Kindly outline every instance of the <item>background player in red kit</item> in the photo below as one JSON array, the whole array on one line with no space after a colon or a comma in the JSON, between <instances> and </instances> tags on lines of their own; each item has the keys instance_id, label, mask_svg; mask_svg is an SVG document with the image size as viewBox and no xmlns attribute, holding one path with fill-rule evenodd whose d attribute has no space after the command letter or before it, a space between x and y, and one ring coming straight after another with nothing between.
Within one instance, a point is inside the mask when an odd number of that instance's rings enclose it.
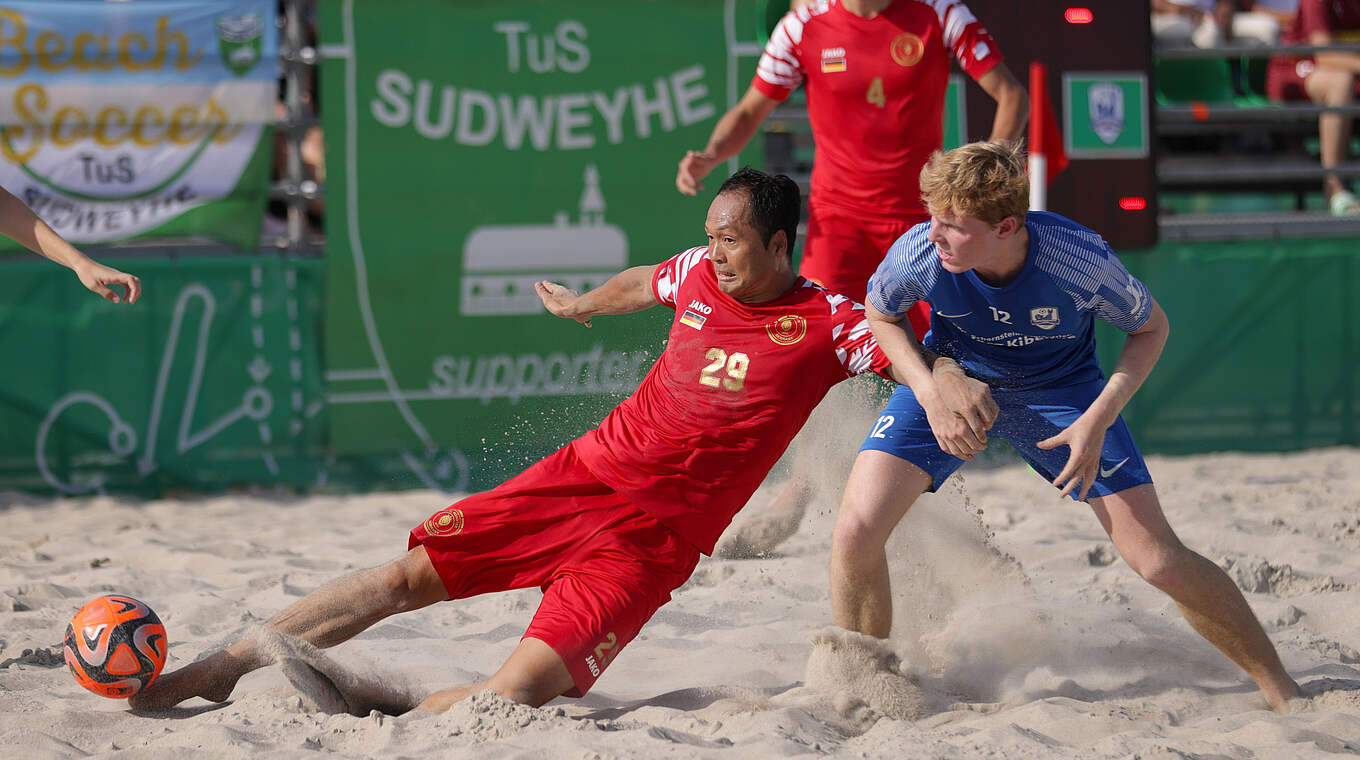
<instances>
[{"instance_id":1,"label":"background player in red kit","mask_svg":"<svg viewBox=\"0 0 1360 760\"><path fill-rule=\"evenodd\" d=\"M802 83L807 89L807 107L816 149L809 201L809 218L800 274L826 287L862 301L868 281L890 245L915 224L929 219L919 197L918 176L930 155L942 146L944 105L951 56L998 104L989 139L1019 138L1028 118L1027 92L1006 67L992 37L963 2L926 2L922 0L823 0L798 7L783 18L772 33L751 84L741 101L720 119L703 151L689 151L680 162L675 184L682 193L695 195L707 173L745 147L763 120ZM928 307L923 305L909 317L919 337L928 329Z\"/></svg>"},{"instance_id":2,"label":"background player in red kit","mask_svg":"<svg viewBox=\"0 0 1360 760\"><path fill-rule=\"evenodd\" d=\"M301 599L266 624L268 628L324 648L345 641L387 616L442 601L515 588L542 586L545 596L517 649L487 682L433 693L416 707L437 712L485 688L535 707L563 694L581 696L694 568L766 475L813 409L833 385L861 372L884 370L890 364L872 336L861 305L797 277L790 261L800 209L799 189L790 179L743 168L724 183L707 214L708 247L691 248L658 265L633 267L584 296L552 283L538 283L537 290L549 312L587 324L594 316L635 312L662 303L676 310L665 349L638 389L588 433L489 492L475 495L437 512L410 533L408 553L386 565L345 576ZM241 676L271 662L258 638L248 638L160 678L130 701L136 709L163 709L195 696L224 702Z\"/></svg>"}]
</instances>

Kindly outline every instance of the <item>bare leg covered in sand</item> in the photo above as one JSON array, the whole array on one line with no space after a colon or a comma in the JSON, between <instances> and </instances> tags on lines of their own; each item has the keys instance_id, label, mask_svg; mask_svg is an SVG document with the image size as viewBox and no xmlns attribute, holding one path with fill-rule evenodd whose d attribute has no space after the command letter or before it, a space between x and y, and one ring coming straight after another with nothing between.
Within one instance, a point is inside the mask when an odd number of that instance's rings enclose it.
<instances>
[{"instance_id":1,"label":"bare leg covered in sand","mask_svg":"<svg viewBox=\"0 0 1360 760\"><path fill-rule=\"evenodd\" d=\"M931 485L931 476L912 463L881 451L861 451L854 464L837 517L831 553L831 593L834 623L839 627L881 638L889 636L892 620L892 604L888 565L885 547L891 533L917 499Z\"/></svg>"},{"instance_id":2,"label":"bare leg covered in sand","mask_svg":"<svg viewBox=\"0 0 1360 760\"><path fill-rule=\"evenodd\" d=\"M331 582L293 604L266 624L267 633L250 635L222 650L172 672L162 674L152 685L128 701L134 710L162 711L195 696L219 703L228 699L240 677L280 660L279 645L268 632L296 638L316 648L327 648L346 641L388 616L421 608L448 599L447 592L423 549L419 546L384 566L355 572ZM490 687L516 701L541 704L572 687L566 667L546 644L530 639L523 642L503 667L486 683L434 694L417 708L444 710L460 699ZM528 642L534 642L556 659L560 674L543 664L544 652ZM311 669L317 666L302 653L297 659ZM544 698L540 697L556 687L557 691ZM539 687L534 679L544 677ZM538 657L522 654L525 649Z\"/></svg>"},{"instance_id":3,"label":"bare leg covered in sand","mask_svg":"<svg viewBox=\"0 0 1360 760\"><path fill-rule=\"evenodd\" d=\"M1171 597L1193 629L1241 668L1254 680L1272 709L1281 710L1287 701L1299 695L1299 687L1285 670L1274 647L1237 586L1221 568L1182 544L1164 517L1153 484L1144 484L1100 498L1092 497L1088 502L1124 560L1145 580Z\"/></svg>"}]
</instances>

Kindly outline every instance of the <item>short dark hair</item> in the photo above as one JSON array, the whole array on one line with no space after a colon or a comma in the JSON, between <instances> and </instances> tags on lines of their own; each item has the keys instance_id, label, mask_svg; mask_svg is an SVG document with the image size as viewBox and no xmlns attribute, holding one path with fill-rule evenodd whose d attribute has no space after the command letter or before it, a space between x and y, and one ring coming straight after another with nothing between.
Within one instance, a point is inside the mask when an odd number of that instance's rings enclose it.
<instances>
[{"instance_id":1,"label":"short dark hair","mask_svg":"<svg viewBox=\"0 0 1360 760\"><path fill-rule=\"evenodd\" d=\"M747 194L749 220L759 233L764 244L768 245L775 231L783 230L787 236L788 254L791 258L801 213L801 193L797 183L786 175L772 175L749 167L740 169L723 182L717 194L742 190Z\"/></svg>"}]
</instances>

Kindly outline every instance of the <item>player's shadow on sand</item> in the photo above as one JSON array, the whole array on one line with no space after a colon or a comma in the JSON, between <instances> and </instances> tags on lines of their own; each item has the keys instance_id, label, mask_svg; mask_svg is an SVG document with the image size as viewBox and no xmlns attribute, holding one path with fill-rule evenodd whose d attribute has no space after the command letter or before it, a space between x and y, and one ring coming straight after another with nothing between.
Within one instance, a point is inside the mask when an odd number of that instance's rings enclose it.
<instances>
[{"instance_id":1,"label":"player's shadow on sand","mask_svg":"<svg viewBox=\"0 0 1360 760\"><path fill-rule=\"evenodd\" d=\"M690 712L701 710L723 699L733 699L749 702L766 700L803 684L794 683L786 686L761 688L727 687L685 688L647 698L622 702L616 702L607 697L592 695L586 698L597 703L614 702L610 707L602 704L592 705L593 711L575 717L581 720L617 720L642 707L661 707Z\"/></svg>"},{"instance_id":2,"label":"player's shadow on sand","mask_svg":"<svg viewBox=\"0 0 1360 760\"><path fill-rule=\"evenodd\" d=\"M1302 696L1311 700L1317 700L1344 703L1354 708L1346 711L1360 713L1360 680L1325 676L1304 682L1300 678L1300 687Z\"/></svg>"},{"instance_id":3,"label":"player's shadow on sand","mask_svg":"<svg viewBox=\"0 0 1360 760\"><path fill-rule=\"evenodd\" d=\"M141 710L129 708L127 712L135 716L143 718L166 719L174 719L181 720L195 717L199 715L218 710L233 704L232 699L219 703L215 703L190 707L174 707L161 710Z\"/></svg>"}]
</instances>

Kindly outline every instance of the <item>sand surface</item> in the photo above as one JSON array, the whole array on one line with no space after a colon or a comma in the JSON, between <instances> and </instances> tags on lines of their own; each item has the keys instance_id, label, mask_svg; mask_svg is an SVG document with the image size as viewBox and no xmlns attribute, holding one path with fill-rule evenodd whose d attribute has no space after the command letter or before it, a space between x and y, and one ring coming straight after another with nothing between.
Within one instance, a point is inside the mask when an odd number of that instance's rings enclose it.
<instances>
[{"instance_id":1,"label":"sand surface","mask_svg":"<svg viewBox=\"0 0 1360 760\"><path fill-rule=\"evenodd\" d=\"M0 493L0 758L370 757L755 758L805 755L900 758L1309 758L1360 753L1360 449L1332 449L1285 455L1216 455L1148 460L1168 514L1182 539L1235 577L1293 673L1312 696L1290 714L1271 713L1248 679L1189 629L1170 600L1141 581L1116 554L1087 507L1065 500L1021 465L978 462L914 508L891 541L897 619L891 646L875 648L828 631L827 560L837 483L824 483L795 533L767 557L706 560L585 698L530 709L485 693L439 716L352 714L297 658L246 676L225 705L193 700L167 714L140 715L81 689L58 662L66 621L85 600L108 591L133 595L157 609L169 632L171 668L184 664L257 626L292 601L340 573L382 563L404 549L406 530L449 501L442 493L422 492L344 496L233 496L138 503L106 498L55 501ZM487 677L512 650L540 598L534 589L443 604L387 620L324 655L353 681L418 694ZM743 519L755 519L778 485L758 492Z\"/></svg>"}]
</instances>

